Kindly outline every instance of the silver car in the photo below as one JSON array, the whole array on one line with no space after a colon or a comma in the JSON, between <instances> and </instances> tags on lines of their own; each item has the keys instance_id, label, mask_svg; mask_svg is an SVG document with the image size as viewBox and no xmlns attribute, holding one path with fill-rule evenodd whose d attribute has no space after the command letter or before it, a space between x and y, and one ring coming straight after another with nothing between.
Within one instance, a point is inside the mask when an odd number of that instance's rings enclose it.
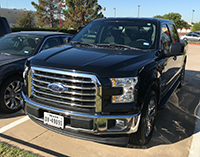
<instances>
[{"instance_id":1,"label":"silver car","mask_svg":"<svg viewBox=\"0 0 200 157\"><path fill-rule=\"evenodd\" d=\"M190 32L190 33L184 35L180 37L181 40L185 40L196 41L200 41L200 34L198 34L194 32Z\"/></svg>"}]
</instances>

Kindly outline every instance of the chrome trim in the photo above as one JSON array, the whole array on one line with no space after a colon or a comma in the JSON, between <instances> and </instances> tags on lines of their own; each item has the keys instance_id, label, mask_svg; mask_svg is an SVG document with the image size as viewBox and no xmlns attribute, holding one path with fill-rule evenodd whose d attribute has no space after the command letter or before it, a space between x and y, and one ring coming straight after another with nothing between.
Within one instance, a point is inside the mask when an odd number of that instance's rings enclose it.
<instances>
[{"instance_id":1,"label":"chrome trim","mask_svg":"<svg viewBox=\"0 0 200 157\"><path fill-rule=\"evenodd\" d=\"M93 90L97 88L93 87L79 87L75 86L63 85L63 86L67 88L78 89L89 90ZM34 78L33 77L33 81L39 82L42 83L49 84L50 82L38 80Z\"/></svg>"},{"instance_id":2,"label":"chrome trim","mask_svg":"<svg viewBox=\"0 0 200 157\"><path fill-rule=\"evenodd\" d=\"M69 81L75 83L94 83L91 81L83 81L71 79L62 78L54 77L51 76L38 74L34 71L35 72L33 72L35 76L37 76L46 78L57 79L55 80ZM47 76L48 76L48 77L47 78Z\"/></svg>"},{"instance_id":3,"label":"chrome trim","mask_svg":"<svg viewBox=\"0 0 200 157\"><path fill-rule=\"evenodd\" d=\"M35 89L32 89L34 92L47 95L50 96L61 98L75 101L91 102L95 102L95 99L81 99L73 97L64 96L58 95L54 95L46 92L42 92Z\"/></svg>"},{"instance_id":4,"label":"chrome trim","mask_svg":"<svg viewBox=\"0 0 200 157\"><path fill-rule=\"evenodd\" d=\"M97 94L91 93L84 93L74 92L64 91L63 93L75 95L79 95L88 96L94 96ZM32 82L32 86L33 85L36 87L41 88L47 90L49 90L49 88L37 85Z\"/></svg>"},{"instance_id":5,"label":"chrome trim","mask_svg":"<svg viewBox=\"0 0 200 157\"><path fill-rule=\"evenodd\" d=\"M76 128L69 126L65 126L65 129L80 131L88 133L97 135L104 134L130 134L136 132L138 129L141 115L140 113L136 114L128 115L102 115L98 113L94 114L88 114L70 111L48 106L42 105L31 101L25 96L23 92L22 91L22 96L24 100L25 104L25 106L29 106L33 108L35 107L41 109L62 115L66 117L73 116L85 118L89 118L93 119L93 128L92 130L80 128ZM114 120L121 119L119 120L124 120L128 123L125 124L127 125L120 129L108 129L108 126L107 121L112 119ZM26 113L30 116L38 120L43 121L43 118L38 118L28 113ZM103 127L100 126L100 121L106 121L105 124L105 128L103 122Z\"/></svg>"},{"instance_id":6,"label":"chrome trim","mask_svg":"<svg viewBox=\"0 0 200 157\"><path fill-rule=\"evenodd\" d=\"M65 91L65 93L76 95L91 96L95 96L96 100L96 102L94 99L94 105L82 105L78 104L78 105L73 103L71 104L65 102L61 104L65 104L73 106L85 107L90 108L94 108L95 106L95 111L97 112L101 112L102 110L102 87L100 82L96 76L95 75L80 73L76 73L76 71L72 72L61 70L57 70L45 68L35 67L31 67L29 72L28 79L28 97L32 97L30 96L33 94L32 89L32 85L36 87L40 88L42 87L41 86L35 84L34 81L39 82L46 84L47 84L51 83L46 81L41 80L43 81L38 80L33 77L33 76L38 73L36 72L37 70L43 72L51 73L53 74L66 75L74 77L78 77L91 79L91 81L81 81L81 83L85 83L85 82L89 83L93 83L95 87L82 87L66 85L63 84L63 86L69 89L71 88L72 89L91 90L95 90L94 93L82 93L82 94L76 91L76 92ZM59 101L55 100L51 100L51 102L62 103ZM43 87L42 88L46 90L47 88L46 87ZM50 99L46 98L46 100L50 101ZM83 99L79 101L86 101ZM45 100L45 98L42 99ZM90 101L91 100L87 101L90 102ZM47 77L48 79L48 74ZM68 80L70 80L69 78ZM73 80L72 78L71 80ZM92 99L91 101L93 101ZM54 80L54 77L53 78Z\"/></svg>"},{"instance_id":7,"label":"chrome trim","mask_svg":"<svg viewBox=\"0 0 200 157\"><path fill-rule=\"evenodd\" d=\"M66 104L70 106L74 106L88 108L88 107L92 108L96 107L93 105L83 105L75 103L69 103L62 101L50 99L38 96L32 93L32 95L43 100L47 100L53 102L62 104Z\"/></svg>"}]
</instances>

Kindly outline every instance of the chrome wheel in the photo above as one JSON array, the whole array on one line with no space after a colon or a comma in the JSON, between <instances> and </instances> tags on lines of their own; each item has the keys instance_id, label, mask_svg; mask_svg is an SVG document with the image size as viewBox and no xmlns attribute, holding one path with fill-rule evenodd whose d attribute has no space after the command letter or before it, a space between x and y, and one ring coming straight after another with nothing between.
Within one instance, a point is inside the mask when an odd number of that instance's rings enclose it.
<instances>
[{"instance_id":1,"label":"chrome wheel","mask_svg":"<svg viewBox=\"0 0 200 157\"><path fill-rule=\"evenodd\" d=\"M4 102L6 107L11 110L15 110L21 107L20 101L21 97L21 94L20 94L22 87L22 82L18 80L11 82L6 88L4 94Z\"/></svg>"},{"instance_id":2,"label":"chrome wheel","mask_svg":"<svg viewBox=\"0 0 200 157\"><path fill-rule=\"evenodd\" d=\"M156 111L156 105L154 100L151 100L148 106L147 113L145 120L145 136L148 137L152 130L154 126L155 117L156 113L155 115Z\"/></svg>"}]
</instances>

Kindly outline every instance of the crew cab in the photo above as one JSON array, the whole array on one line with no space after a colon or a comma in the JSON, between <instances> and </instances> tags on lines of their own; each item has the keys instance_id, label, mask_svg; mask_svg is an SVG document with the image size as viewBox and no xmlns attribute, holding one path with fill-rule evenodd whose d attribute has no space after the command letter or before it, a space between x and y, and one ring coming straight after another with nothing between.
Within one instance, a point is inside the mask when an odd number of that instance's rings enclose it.
<instances>
[{"instance_id":1,"label":"crew cab","mask_svg":"<svg viewBox=\"0 0 200 157\"><path fill-rule=\"evenodd\" d=\"M154 128L157 109L164 108L168 100L176 88L182 86L184 78L186 59L187 41L180 41L174 22L165 19L145 18L105 18L95 20L86 25L77 35L73 37L67 45L46 50L30 59L28 59L25 65L24 76L24 88L22 93L24 110L32 120L44 127L59 133L69 136L102 143L122 145L129 143L137 145L145 145L150 141Z\"/></svg>"}]
</instances>

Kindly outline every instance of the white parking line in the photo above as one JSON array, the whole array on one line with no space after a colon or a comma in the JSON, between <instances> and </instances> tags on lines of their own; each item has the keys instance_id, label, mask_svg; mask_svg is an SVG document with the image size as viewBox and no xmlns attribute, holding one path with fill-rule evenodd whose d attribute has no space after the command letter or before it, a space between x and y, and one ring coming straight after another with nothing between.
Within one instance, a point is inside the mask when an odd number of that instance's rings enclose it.
<instances>
[{"instance_id":1,"label":"white parking line","mask_svg":"<svg viewBox=\"0 0 200 157\"><path fill-rule=\"evenodd\" d=\"M28 120L29 118L30 117L26 116L22 118L7 125L1 128L0 129L0 133L2 133L20 124Z\"/></svg>"},{"instance_id":2,"label":"white parking line","mask_svg":"<svg viewBox=\"0 0 200 157\"><path fill-rule=\"evenodd\" d=\"M200 143L199 145L200 139L200 101L199 104L196 106L198 107L196 115L197 119L196 117L196 124L193 136L193 138L189 154L189 157L200 157Z\"/></svg>"}]
</instances>

